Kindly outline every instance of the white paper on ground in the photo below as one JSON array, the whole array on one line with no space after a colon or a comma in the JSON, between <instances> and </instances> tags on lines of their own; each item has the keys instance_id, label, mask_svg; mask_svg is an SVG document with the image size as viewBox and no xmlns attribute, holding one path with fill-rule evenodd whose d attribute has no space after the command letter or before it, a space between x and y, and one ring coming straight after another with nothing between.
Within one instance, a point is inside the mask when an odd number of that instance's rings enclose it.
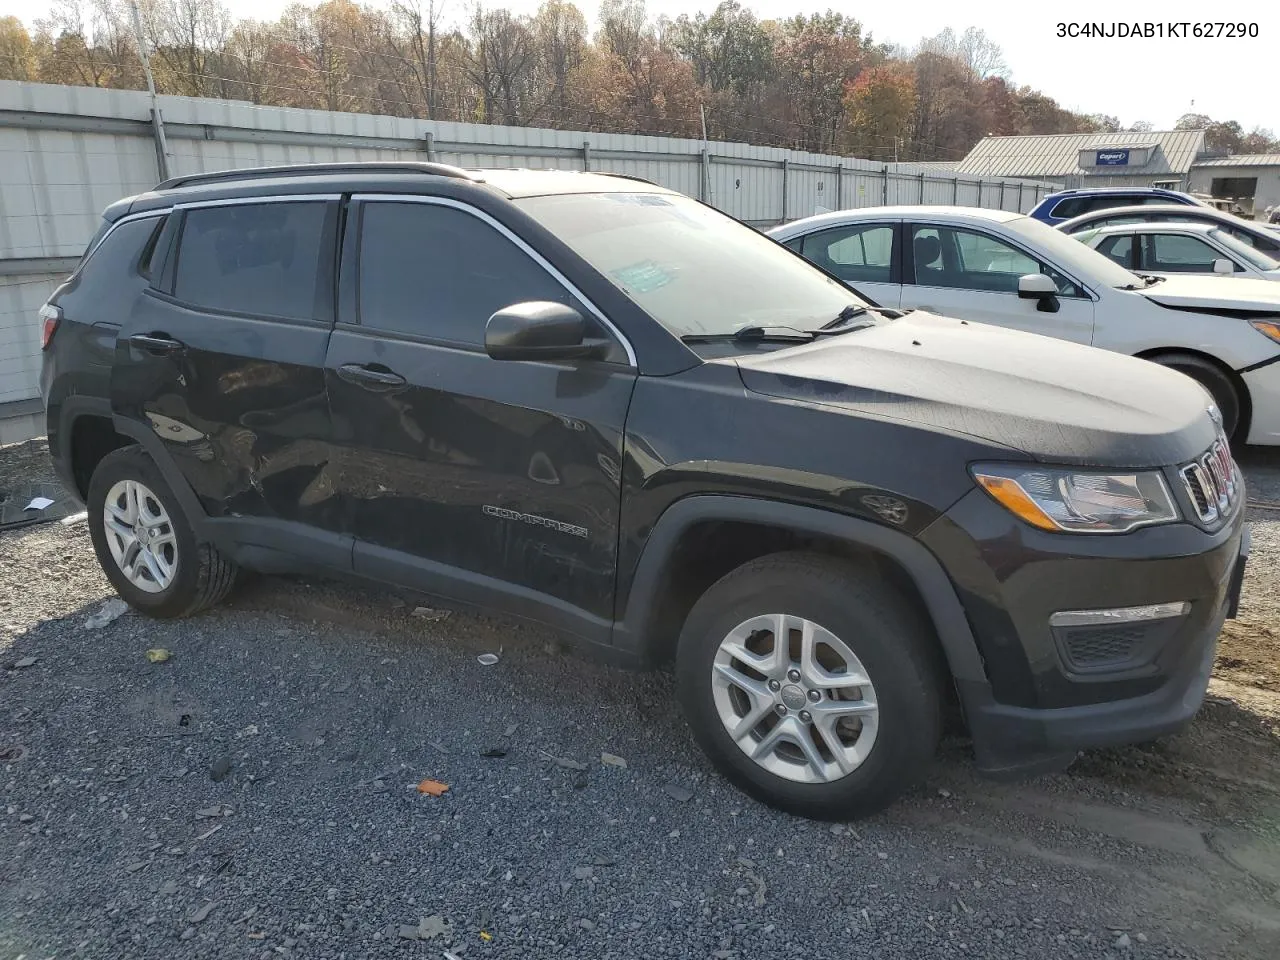
<instances>
[{"instance_id":1,"label":"white paper on ground","mask_svg":"<svg viewBox=\"0 0 1280 960\"><path fill-rule=\"evenodd\" d=\"M55 501L45 497L34 497L24 510L43 510L52 505Z\"/></svg>"}]
</instances>

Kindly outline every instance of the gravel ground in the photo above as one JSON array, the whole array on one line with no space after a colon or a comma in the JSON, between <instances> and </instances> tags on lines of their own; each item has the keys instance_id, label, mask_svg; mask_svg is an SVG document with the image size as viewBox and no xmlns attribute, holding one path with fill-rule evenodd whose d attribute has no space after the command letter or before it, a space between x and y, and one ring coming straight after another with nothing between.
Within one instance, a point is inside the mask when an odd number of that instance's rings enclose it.
<instances>
[{"instance_id":1,"label":"gravel ground","mask_svg":"<svg viewBox=\"0 0 1280 960\"><path fill-rule=\"evenodd\" d=\"M414 616L415 600L344 585L274 577L248 582L225 607L183 622L156 622L128 613L96 630L85 623L113 593L96 566L85 525L49 524L0 534L0 957L197 957L718 958L1223 956L1273 959L1280 922L1280 738L1275 696L1253 685L1239 698L1223 687L1187 733L1152 746L1086 755L1068 774L1007 786L975 778L962 740L947 741L930 783L881 816L847 827L808 823L752 803L719 780L694 746L676 708L669 675L621 672L578 657L541 631L456 612L441 619ZM1275 582L1280 524L1258 512L1246 610L1259 624L1275 609L1262 592ZM42 468L39 444L0 450L0 479ZM1249 466L1255 490L1280 485L1280 462ZM424 777L450 785L440 798L415 789ZM601 763L604 752L625 758L626 768ZM167 662L150 663L147 650L169 650ZM476 661L486 651L501 655L493 667Z\"/></svg>"}]
</instances>

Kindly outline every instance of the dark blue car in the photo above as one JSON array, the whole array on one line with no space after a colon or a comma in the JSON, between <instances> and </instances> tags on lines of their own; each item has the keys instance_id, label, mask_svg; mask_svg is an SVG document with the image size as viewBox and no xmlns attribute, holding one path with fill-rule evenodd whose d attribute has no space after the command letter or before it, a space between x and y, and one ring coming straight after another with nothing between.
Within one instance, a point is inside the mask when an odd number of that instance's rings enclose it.
<instances>
[{"instance_id":1,"label":"dark blue car","mask_svg":"<svg viewBox=\"0 0 1280 960\"><path fill-rule=\"evenodd\" d=\"M1099 187L1067 190L1048 195L1030 211L1029 216L1052 225L1057 224L1089 212L1114 207L1154 204L1182 204L1196 206L1206 206L1201 201L1186 193L1155 187Z\"/></svg>"}]
</instances>

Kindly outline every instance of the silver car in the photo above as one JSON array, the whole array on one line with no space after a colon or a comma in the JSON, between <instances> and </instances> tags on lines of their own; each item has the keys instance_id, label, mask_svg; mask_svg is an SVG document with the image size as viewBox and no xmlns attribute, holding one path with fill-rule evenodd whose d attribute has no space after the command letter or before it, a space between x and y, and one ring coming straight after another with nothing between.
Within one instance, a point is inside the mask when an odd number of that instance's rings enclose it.
<instances>
[{"instance_id":1,"label":"silver car","mask_svg":"<svg viewBox=\"0 0 1280 960\"><path fill-rule=\"evenodd\" d=\"M1055 229L1073 235L1089 230L1116 225L1139 223L1161 223L1178 222L1201 223L1220 226L1233 236L1273 258L1280 259L1280 237L1273 227L1262 223L1244 220L1234 215L1211 208L1176 204L1156 204L1150 205L1117 207L1092 211L1055 225Z\"/></svg>"},{"instance_id":2,"label":"silver car","mask_svg":"<svg viewBox=\"0 0 1280 960\"><path fill-rule=\"evenodd\" d=\"M1163 276L1174 274L1212 274L1280 281L1280 262L1234 236L1224 227L1212 224L1161 222L1113 225L1072 234L1075 238L1123 267L1136 273Z\"/></svg>"}]
</instances>

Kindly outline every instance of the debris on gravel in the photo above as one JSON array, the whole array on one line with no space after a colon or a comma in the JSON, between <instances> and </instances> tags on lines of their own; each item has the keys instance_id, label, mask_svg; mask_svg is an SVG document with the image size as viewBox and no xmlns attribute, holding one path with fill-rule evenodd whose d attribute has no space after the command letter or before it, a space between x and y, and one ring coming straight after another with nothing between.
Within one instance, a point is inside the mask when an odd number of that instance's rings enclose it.
<instances>
[{"instance_id":1,"label":"debris on gravel","mask_svg":"<svg viewBox=\"0 0 1280 960\"><path fill-rule=\"evenodd\" d=\"M85 630L98 630L112 623L128 611L128 605L124 600L117 598L112 598L103 603L96 612L87 617L82 625Z\"/></svg>"}]
</instances>

